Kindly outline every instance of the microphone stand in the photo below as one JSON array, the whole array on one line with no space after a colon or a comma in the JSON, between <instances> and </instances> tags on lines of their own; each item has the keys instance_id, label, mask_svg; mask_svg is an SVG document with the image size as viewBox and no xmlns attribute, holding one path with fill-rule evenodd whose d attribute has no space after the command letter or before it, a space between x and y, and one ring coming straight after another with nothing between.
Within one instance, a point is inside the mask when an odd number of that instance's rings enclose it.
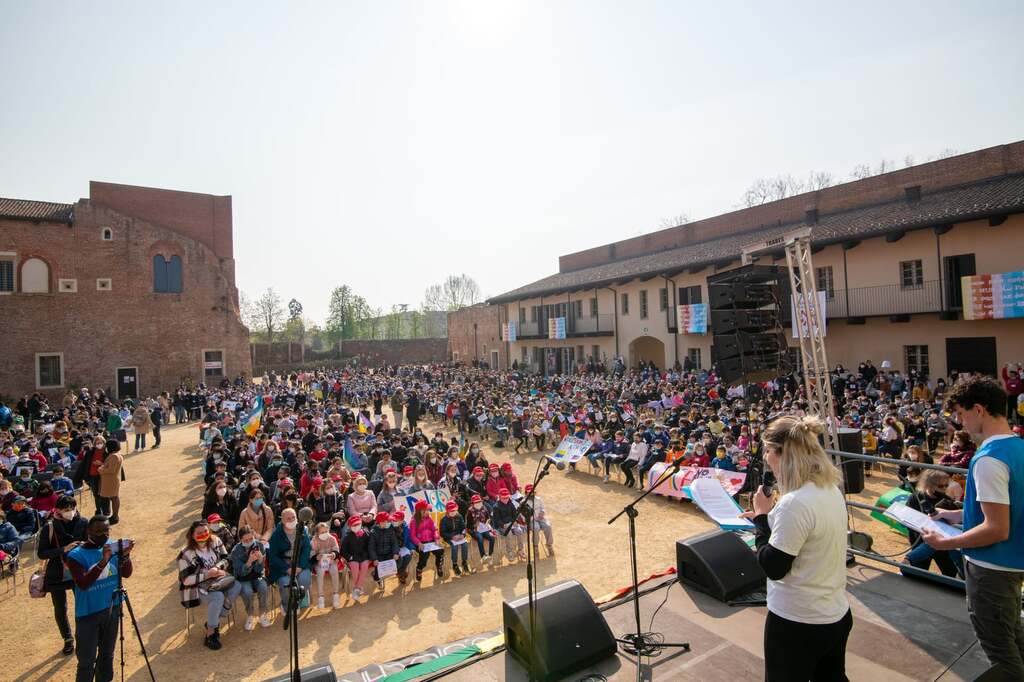
<instances>
[{"instance_id":1,"label":"microphone stand","mask_svg":"<svg viewBox=\"0 0 1024 682\"><path fill-rule=\"evenodd\" d=\"M623 514L627 515L630 546L630 556L632 575L632 594L636 631L615 640L624 646L624 651L636 655L636 681L641 682L641 664L642 656L648 656L664 648L679 648L686 652L690 651L690 643L653 642L643 636L641 629L639 598L639 584L637 562L636 535L636 524L635 520L638 515L637 504L678 471L682 464L682 458L678 458L672 462L652 485L608 521L609 525L613 523Z\"/></svg>"},{"instance_id":2,"label":"microphone stand","mask_svg":"<svg viewBox=\"0 0 1024 682\"><path fill-rule=\"evenodd\" d=\"M523 516L526 521L527 567L529 628L530 632L530 646L532 652L535 644L536 614L535 563L536 556L533 547L533 509L530 505L540 481L549 474L549 469L555 462L550 457L546 457L543 466L535 477L531 491L521 501L512 520L501 532L502 536L507 538L519 516ZM534 660L531 654L528 675L529 682L535 681ZM565 468L563 463L559 468Z\"/></svg>"},{"instance_id":3,"label":"microphone stand","mask_svg":"<svg viewBox=\"0 0 1024 682\"><path fill-rule=\"evenodd\" d=\"M284 631L290 631L289 648L289 678L294 682L301 682L301 676L299 658L298 618L298 611L299 603L303 597L303 588L299 585L297 580L298 558L301 542L305 534L305 524L297 515L297 524L293 541L289 572L288 596L286 610L286 614L283 624Z\"/></svg>"}]
</instances>

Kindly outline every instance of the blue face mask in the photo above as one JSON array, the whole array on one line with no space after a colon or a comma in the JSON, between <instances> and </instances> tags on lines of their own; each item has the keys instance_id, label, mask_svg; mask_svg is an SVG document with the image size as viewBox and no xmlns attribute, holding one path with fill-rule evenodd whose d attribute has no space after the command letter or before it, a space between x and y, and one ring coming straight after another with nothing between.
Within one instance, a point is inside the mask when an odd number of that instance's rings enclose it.
<instances>
[{"instance_id":1,"label":"blue face mask","mask_svg":"<svg viewBox=\"0 0 1024 682\"><path fill-rule=\"evenodd\" d=\"M257 498L257 499L252 500L253 507L257 509L261 508L264 502L265 501L261 498Z\"/></svg>"}]
</instances>

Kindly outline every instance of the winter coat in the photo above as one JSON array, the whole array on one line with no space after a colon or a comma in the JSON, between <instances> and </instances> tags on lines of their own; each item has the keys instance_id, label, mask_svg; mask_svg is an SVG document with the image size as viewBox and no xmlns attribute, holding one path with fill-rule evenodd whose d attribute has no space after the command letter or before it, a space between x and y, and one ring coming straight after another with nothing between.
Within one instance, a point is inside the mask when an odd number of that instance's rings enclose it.
<instances>
[{"instance_id":1,"label":"winter coat","mask_svg":"<svg viewBox=\"0 0 1024 682\"><path fill-rule=\"evenodd\" d=\"M440 538L433 520L430 516L424 516L418 523L415 518L409 523L410 532L410 536L413 542L417 544L425 544L431 542L435 542Z\"/></svg>"},{"instance_id":2,"label":"winter coat","mask_svg":"<svg viewBox=\"0 0 1024 682\"><path fill-rule=\"evenodd\" d=\"M118 497L121 480L121 474L123 463L123 456L119 453L115 452L108 455L99 468L99 496L106 498L111 498Z\"/></svg>"},{"instance_id":3,"label":"winter coat","mask_svg":"<svg viewBox=\"0 0 1024 682\"><path fill-rule=\"evenodd\" d=\"M370 532L369 555L371 561L384 561L389 560L399 553L400 545L399 539L392 528L384 528L376 527Z\"/></svg>"},{"instance_id":4,"label":"winter coat","mask_svg":"<svg viewBox=\"0 0 1024 682\"><path fill-rule=\"evenodd\" d=\"M132 424L134 432L138 435L144 435L149 433L152 429L153 425L149 409L141 404L135 410L132 416Z\"/></svg>"},{"instance_id":5,"label":"winter coat","mask_svg":"<svg viewBox=\"0 0 1024 682\"><path fill-rule=\"evenodd\" d=\"M66 521L62 519L52 519L42 528L39 538L37 552L37 558L47 561L44 576L44 589L49 590L64 590L72 588L72 580L64 580L65 568L62 560L64 556L63 547L75 541L85 542L88 519L79 514L71 521Z\"/></svg>"}]
</instances>

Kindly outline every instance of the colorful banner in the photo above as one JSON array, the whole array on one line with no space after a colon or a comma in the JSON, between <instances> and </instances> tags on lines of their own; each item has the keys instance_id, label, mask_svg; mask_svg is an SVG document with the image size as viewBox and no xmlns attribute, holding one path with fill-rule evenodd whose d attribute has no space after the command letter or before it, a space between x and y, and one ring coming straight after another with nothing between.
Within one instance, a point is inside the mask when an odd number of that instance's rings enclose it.
<instances>
[{"instance_id":1,"label":"colorful banner","mask_svg":"<svg viewBox=\"0 0 1024 682\"><path fill-rule=\"evenodd\" d=\"M451 497L447 489L438 489L436 490L425 490L394 497L395 511L403 511L407 523L411 520L417 501L425 500L430 506L430 515L437 525L445 513L445 505Z\"/></svg>"},{"instance_id":2,"label":"colorful banner","mask_svg":"<svg viewBox=\"0 0 1024 682\"><path fill-rule=\"evenodd\" d=\"M802 301L799 306L796 295L791 295L792 335L794 339L809 337L812 329L812 320L806 318L803 308ZM826 322L827 304L827 293L824 291L817 291L816 300L817 309L820 311L821 320L823 327L821 330L821 337L826 336L827 326ZM815 305L813 301L811 305L812 315Z\"/></svg>"},{"instance_id":3,"label":"colorful banner","mask_svg":"<svg viewBox=\"0 0 1024 682\"><path fill-rule=\"evenodd\" d=\"M503 325L503 336L506 341L511 342L517 341L517 335L516 322L510 321Z\"/></svg>"},{"instance_id":4,"label":"colorful banner","mask_svg":"<svg viewBox=\"0 0 1024 682\"><path fill-rule=\"evenodd\" d=\"M557 463L560 461L568 463L574 463L579 461L590 448L592 444L590 441L572 436L566 436L560 443L550 458Z\"/></svg>"},{"instance_id":5,"label":"colorful banner","mask_svg":"<svg viewBox=\"0 0 1024 682\"><path fill-rule=\"evenodd\" d=\"M242 428L245 433L250 436L255 436L261 425L264 406L263 400L257 398L255 407L242 418Z\"/></svg>"},{"instance_id":6,"label":"colorful banner","mask_svg":"<svg viewBox=\"0 0 1024 682\"><path fill-rule=\"evenodd\" d=\"M878 498L875 504L876 507L887 508L891 505L897 503L906 503L910 496L909 492L901 488L892 488ZM897 521L879 511L876 510L871 512L870 517L887 525L903 535L907 537L908 533L906 528Z\"/></svg>"},{"instance_id":7,"label":"colorful banner","mask_svg":"<svg viewBox=\"0 0 1024 682\"><path fill-rule=\"evenodd\" d=\"M549 339L566 339L566 317L553 317L548 319L548 333Z\"/></svg>"},{"instance_id":8,"label":"colorful banner","mask_svg":"<svg viewBox=\"0 0 1024 682\"><path fill-rule=\"evenodd\" d=\"M706 334L708 322L708 304L701 303L697 304L682 304L677 306L677 333L682 334Z\"/></svg>"},{"instance_id":9,"label":"colorful banner","mask_svg":"<svg viewBox=\"0 0 1024 682\"><path fill-rule=\"evenodd\" d=\"M730 496L738 494L742 488L746 477L745 473L712 468L682 466L679 471L654 490L655 493L677 498L690 499L689 493L685 488L698 478L716 478L721 482L723 487ZM650 488L670 465L663 463L656 463L648 472L645 488Z\"/></svg>"},{"instance_id":10,"label":"colorful banner","mask_svg":"<svg viewBox=\"0 0 1024 682\"><path fill-rule=\"evenodd\" d=\"M1007 319L1024 317L1024 270L1004 273L967 276L961 278L964 319L970 320L985 319Z\"/></svg>"}]
</instances>

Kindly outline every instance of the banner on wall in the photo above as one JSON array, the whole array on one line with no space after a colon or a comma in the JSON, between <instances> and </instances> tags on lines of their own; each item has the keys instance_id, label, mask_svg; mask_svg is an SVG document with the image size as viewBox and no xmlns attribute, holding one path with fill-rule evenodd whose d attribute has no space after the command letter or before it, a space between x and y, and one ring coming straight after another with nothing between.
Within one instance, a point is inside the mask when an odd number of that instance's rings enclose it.
<instances>
[{"instance_id":1,"label":"banner on wall","mask_svg":"<svg viewBox=\"0 0 1024 682\"><path fill-rule=\"evenodd\" d=\"M792 334L794 339L810 337L813 323L812 320L806 318L803 308L802 302L798 302L798 297L791 294ZM827 295L825 291L816 291L816 302L811 302L811 311L816 306L820 313L821 321L824 328L821 331L821 337L826 336L827 326L826 322L827 302Z\"/></svg>"},{"instance_id":2,"label":"banner on wall","mask_svg":"<svg viewBox=\"0 0 1024 682\"><path fill-rule=\"evenodd\" d=\"M969 320L992 319L1008 319L1024 317L1024 271L1013 271L1013 272L967 276L961 277L961 285L964 319Z\"/></svg>"},{"instance_id":3,"label":"banner on wall","mask_svg":"<svg viewBox=\"0 0 1024 682\"><path fill-rule=\"evenodd\" d=\"M548 329L549 339L566 339L566 317L554 317L548 319Z\"/></svg>"},{"instance_id":4,"label":"banner on wall","mask_svg":"<svg viewBox=\"0 0 1024 682\"><path fill-rule=\"evenodd\" d=\"M684 489L695 480L701 478L715 478L721 482L728 495L733 496L739 493L743 487L746 477L746 473L713 468L682 466L680 470L669 479L663 482L652 492L672 497L690 499L689 493ZM645 488L650 488L664 472L669 465L665 463L656 463L648 472Z\"/></svg>"},{"instance_id":5,"label":"banner on wall","mask_svg":"<svg viewBox=\"0 0 1024 682\"><path fill-rule=\"evenodd\" d=\"M503 325L503 335L506 341L511 342L515 342L517 339L517 335L516 322L510 321Z\"/></svg>"},{"instance_id":6,"label":"banner on wall","mask_svg":"<svg viewBox=\"0 0 1024 682\"><path fill-rule=\"evenodd\" d=\"M708 321L708 304L702 303L697 304L681 304L677 306L677 333L682 334L706 334Z\"/></svg>"}]
</instances>

